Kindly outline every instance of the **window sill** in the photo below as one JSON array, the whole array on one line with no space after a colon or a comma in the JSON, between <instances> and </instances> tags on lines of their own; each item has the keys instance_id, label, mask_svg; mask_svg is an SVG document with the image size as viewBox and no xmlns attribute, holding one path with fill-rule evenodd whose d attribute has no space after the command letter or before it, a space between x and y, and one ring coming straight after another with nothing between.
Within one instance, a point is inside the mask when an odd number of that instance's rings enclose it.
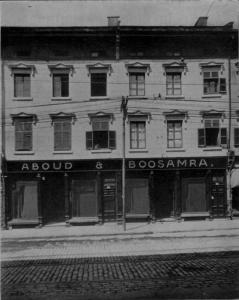
<instances>
[{"instance_id":1,"label":"window sill","mask_svg":"<svg viewBox=\"0 0 239 300\"><path fill-rule=\"evenodd\" d=\"M177 95L173 95L169 96L165 96L165 99L185 99L185 97L181 95L175 96Z\"/></svg>"},{"instance_id":2,"label":"window sill","mask_svg":"<svg viewBox=\"0 0 239 300\"><path fill-rule=\"evenodd\" d=\"M17 155L33 155L36 153L33 151L15 151L14 154Z\"/></svg>"},{"instance_id":3,"label":"window sill","mask_svg":"<svg viewBox=\"0 0 239 300\"><path fill-rule=\"evenodd\" d=\"M222 151L222 147L214 146L216 147L211 147L203 148L203 151Z\"/></svg>"},{"instance_id":4,"label":"window sill","mask_svg":"<svg viewBox=\"0 0 239 300\"><path fill-rule=\"evenodd\" d=\"M33 97L15 97L14 96L13 101L33 101Z\"/></svg>"},{"instance_id":5,"label":"window sill","mask_svg":"<svg viewBox=\"0 0 239 300\"><path fill-rule=\"evenodd\" d=\"M73 99L70 97L52 97L51 100L54 101L69 101Z\"/></svg>"},{"instance_id":6,"label":"window sill","mask_svg":"<svg viewBox=\"0 0 239 300\"><path fill-rule=\"evenodd\" d=\"M182 148L174 148L170 149L167 149L166 152L186 152L186 150Z\"/></svg>"},{"instance_id":7,"label":"window sill","mask_svg":"<svg viewBox=\"0 0 239 300\"><path fill-rule=\"evenodd\" d=\"M148 149L129 149L129 153L147 153L148 151Z\"/></svg>"},{"instance_id":8,"label":"window sill","mask_svg":"<svg viewBox=\"0 0 239 300\"><path fill-rule=\"evenodd\" d=\"M134 100L141 99L148 99L148 97L144 96L128 96L128 99L136 99Z\"/></svg>"},{"instance_id":9,"label":"window sill","mask_svg":"<svg viewBox=\"0 0 239 300\"><path fill-rule=\"evenodd\" d=\"M89 100L109 100L109 97L105 96L94 96L89 98L91 99Z\"/></svg>"},{"instance_id":10,"label":"window sill","mask_svg":"<svg viewBox=\"0 0 239 300\"><path fill-rule=\"evenodd\" d=\"M113 151L110 149L100 149L96 150L91 150L92 155L93 154L102 153L110 153Z\"/></svg>"},{"instance_id":11,"label":"window sill","mask_svg":"<svg viewBox=\"0 0 239 300\"><path fill-rule=\"evenodd\" d=\"M210 94L206 95L203 95L202 98L220 98L223 96L220 94Z\"/></svg>"},{"instance_id":12,"label":"window sill","mask_svg":"<svg viewBox=\"0 0 239 300\"><path fill-rule=\"evenodd\" d=\"M69 150L70 151L66 150L65 151L63 150L59 151L61 150L57 151L53 151L53 154L73 154L73 151Z\"/></svg>"}]
</instances>

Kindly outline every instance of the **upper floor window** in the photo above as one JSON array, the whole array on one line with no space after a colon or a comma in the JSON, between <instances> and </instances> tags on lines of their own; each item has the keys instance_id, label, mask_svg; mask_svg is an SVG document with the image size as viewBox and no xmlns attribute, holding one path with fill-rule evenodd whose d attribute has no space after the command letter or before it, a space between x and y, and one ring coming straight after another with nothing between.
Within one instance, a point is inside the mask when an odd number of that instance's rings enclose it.
<instances>
[{"instance_id":1,"label":"upper floor window","mask_svg":"<svg viewBox=\"0 0 239 300\"><path fill-rule=\"evenodd\" d=\"M92 131L86 132L86 147L88 150L109 149L115 149L116 147L116 133L115 131L111 131L109 127L110 120L110 116L102 116L100 117L90 117L91 119L92 127Z\"/></svg>"},{"instance_id":2,"label":"upper floor window","mask_svg":"<svg viewBox=\"0 0 239 300\"><path fill-rule=\"evenodd\" d=\"M182 94L181 79L181 73L175 72L167 72L166 75L166 93L168 96L173 95L180 95Z\"/></svg>"},{"instance_id":3,"label":"upper floor window","mask_svg":"<svg viewBox=\"0 0 239 300\"><path fill-rule=\"evenodd\" d=\"M88 70L88 74L90 77L91 97L107 97L107 79L108 75L111 75L112 70L110 64L95 63L97 64L88 65L86 66Z\"/></svg>"},{"instance_id":4,"label":"upper floor window","mask_svg":"<svg viewBox=\"0 0 239 300\"><path fill-rule=\"evenodd\" d=\"M53 97L68 97L69 95L69 74L53 74Z\"/></svg>"},{"instance_id":5,"label":"upper floor window","mask_svg":"<svg viewBox=\"0 0 239 300\"><path fill-rule=\"evenodd\" d=\"M227 128L225 128L221 127L220 123L220 119L219 117L215 117L211 116L213 117L208 117L204 118L204 128L198 129L198 143L199 147L212 147L219 146L226 147L227 145Z\"/></svg>"},{"instance_id":6,"label":"upper floor window","mask_svg":"<svg viewBox=\"0 0 239 300\"><path fill-rule=\"evenodd\" d=\"M129 96L136 97L141 97L145 96L146 93L145 88L145 79L146 81L145 75L147 72L148 76L151 70L149 64L145 64L138 62L135 63L131 64L126 64L125 66L127 70L127 73L129 77Z\"/></svg>"},{"instance_id":7,"label":"upper floor window","mask_svg":"<svg viewBox=\"0 0 239 300\"><path fill-rule=\"evenodd\" d=\"M210 62L208 63L201 63L200 65L202 69L203 79L203 91L204 95L211 95L223 93L226 93L226 80L223 75L224 67L222 63L218 63Z\"/></svg>"},{"instance_id":8,"label":"upper floor window","mask_svg":"<svg viewBox=\"0 0 239 300\"><path fill-rule=\"evenodd\" d=\"M52 94L53 98L65 98L69 97L69 75L73 76L73 66L71 65L60 64L62 63L58 64L52 65L48 65L49 68L51 73L50 74L52 77Z\"/></svg>"},{"instance_id":9,"label":"upper floor window","mask_svg":"<svg viewBox=\"0 0 239 300\"><path fill-rule=\"evenodd\" d=\"M129 73L129 95L132 96L144 96L145 94L145 73Z\"/></svg>"},{"instance_id":10,"label":"upper floor window","mask_svg":"<svg viewBox=\"0 0 239 300\"><path fill-rule=\"evenodd\" d=\"M23 113L19 113L21 114L12 114L11 116L13 120L13 123L15 127L15 151L32 151L33 149L33 130L32 126L33 122L36 122L36 115L27 114Z\"/></svg>"},{"instance_id":11,"label":"upper floor window","mask_svg":"<svg viewBox=\"0 0 239 300\"><path fill-rule=\"evenodd\" d=\"M101 96L99 97L106 96L107 96L107 74L105 73L92 73L91 76L91 96L94 97Z\"/></svg>"},{"instance_id":12,"label":"upper floor window","mask_svg":"<svg viewBox=\"0 0 239 300\"><path fill-rule=\"evenodd\" d=\"M145 149L146 147L146 130L145 121L130 121L130 148L133 149Z\"/></svg>"},{"instance_id":13,"label":"upper floor window","mask_svg":"<svg viewBox=\"0 0 239 300\"><path fill-rule=\"evenodd\" d=\"M57 151L62 151L71 150L71 119L69 118L58 118L54 119L54 150Z\"/></svg>"},{"instance_id":14,"label":"upper floor window","mask_svg":"<svg viewBox=\"0 0 239 300\"><path fill-rule=\"evenodd\" d=\"M31 94L30 89L30 74L18 73L20 74L14 74L14 97L18 98L19 97L23 98L24 97L30 97Z\"/></svg>"},{"instance_id":15,"label":"upper floor window","mask_svg":"<svg viewBox=\"0 0 239 300\"><path fill-rule=\"evenodd\" d=\"M169 121L168 119L167 124L167 147L170 148L181 148L182 146L182 122L181 120Z\"/></svg>"},{"instance_id":16,"label":"upper floor window","mask_svg":"<svg viewBox=\"0 0 239 300\"><path fill-rule=\"evenodd\" d=\"M234 145L235 147L239 147L239 128L235 128L234 131Z\"/></svg>"},{"instance_id":17,"label":"upper floor window","mask_svg":"<svg viewBox=\"0 0 239 300\"><path fill-rule=\"evenodd\" d=\"M31 77L34 76L35 72L35 66L21 63L13 65L8 65L11 70L11 76L13 76L14 88L13 90L14 98L21 100L22 99L29 99L31 96Z\"/></svg>"}]
</instances>

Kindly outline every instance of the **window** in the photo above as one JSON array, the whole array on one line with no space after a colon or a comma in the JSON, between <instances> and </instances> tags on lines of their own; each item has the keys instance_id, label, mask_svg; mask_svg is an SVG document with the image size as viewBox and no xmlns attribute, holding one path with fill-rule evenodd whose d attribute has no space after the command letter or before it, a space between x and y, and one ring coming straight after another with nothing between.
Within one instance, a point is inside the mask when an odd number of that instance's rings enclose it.
<instances>
[{"instance_id":1,"label":"window","mask_svg":"<svg viewBox=\"0 0 239 300\"><path fill-rule=\"evenodd\" d=\"M180 95L182 94L181 83L181 73L167 73L166 76L166 89L167 95Z\"/></svg>"},{"instance_id":2,"label":"window","mask_svg":"<svg viewBox=\"0 0 239 300\"><path fill-rule=\"evenodd\" d=\"M93 130L89 132L86 132L86 148L89 150L106 149L115 149L116 147L116 135L115 131L110 131L109 128L109 119L107 118L95 118L92 122L92 128Z\"/></svg>"},{"instance_id":3,"label":"window","mask_svg":"<svg viewBox=\"0 0 239 300\"><path fill-rule=\"evenodd\" d=\"M205 95L210 94L208 95L213 94L226 93L226 79L224 78L220 78L219 75L219 71L217 70L204 70L203 73L203 77L204 93Z\"/></svg>"},{"instance_id":4,"label":"window","mask_svg":"<svg viewBox=\"0 0 239 300\"><path fill-rule=\"evenodd\" d=\"M71 150L71 118L55 118L54 121L54 150L57 151L64 151Z\"/></svg>"},{"instance_id":5,"label":"window","mask_svg":"<svg viewBox=\"0 0 239 300\"><path fill-rule=\"evenodd\" d=\"M130 73L129 76L129 87L130 91L129 92L130 96L144 96L145 94L145 73Z\"/></svg>"},{"instance_id":6,"label":"window","mask_svg":"<svg viewBox=\"0 0 239 300\"><path fill-rule=\"evenodd\" d=\"M59 74L55 73L57 74L53 74L53 97L68 97L69 95L69 74Z\"/></svg>"},{"instance_id":7,"label":"window","mask_svg":"<svg viewBox=\"0 0 239 300\"><path fill-rule=\"evenodd\" d=\"M235 128L234 131L234 143L235 147L239 147L239 128Z\"/></svg>"},{"instance_id":8,"label":"window","mask_svg":"<svg viewBox=\"0 0 239 300\"><path fill-rule=\"evenodd\" d=\"M204 124L204 128L202 129L198 129L198 143L199 147L222 146L226 146L227 144L227 129L225 128L220 128L219 119L205 119Z\"/></svg>"},{"instance_id":9,"label":"window","mask_svg":"<svg viewBox=\"0 0 239 300\"><path fill-rule=\"evenodd\" d=\"M133 149L145 149L146 147L146 134L145 121L139 121L135 122L131 121L130 124L130 148Z\"/></svg>"},{"instance_id":10,"label":"window","mask_svg":"<svg viewBox=\"0 0 239 300\"><path fill-rule=\"evenodd\" d=\"M106 89L107 81L107 73L91 73L91 96L94 97L101 96L106 96L107 94L107 87Z\"/></svg>"},{"instance_id":11,"label":"window","mask_svg":"<svg viewBox=\"0 0 239 300\"><path fill-rule=\"evenodd\" d=\"M18 73L14 74L14 97L30 97L30 74L24 73Z\"/></svg>"},{"instance_id":12,"label":"window","mask_svg":"<svg viewBox=\"0 0 239 300\"><path fill-rule=\"evenodd\" d=\"M15 150L18 151L32 151L32 118L17 118L15 121Z\"/></svg>"},{"instance_id":13,"label":"window","mask_svg":"<svg viewBox=\"0 0 239 300\"><path fill-rule=\"evenodd\" d=\"M167 121L167 147L170 148L181 148L182 146L182 121Z\"/></svg>"}]
</instances>

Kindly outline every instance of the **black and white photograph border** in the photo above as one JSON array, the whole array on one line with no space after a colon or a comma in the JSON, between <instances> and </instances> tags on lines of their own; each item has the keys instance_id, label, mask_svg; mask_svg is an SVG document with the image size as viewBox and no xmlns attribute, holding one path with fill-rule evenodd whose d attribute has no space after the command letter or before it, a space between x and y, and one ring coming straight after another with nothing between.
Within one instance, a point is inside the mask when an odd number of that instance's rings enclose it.
<instances>
[{"instance_id":1,"label":"black and white photograph border","mask_svg":"<svg viewBox=\"0 0 239 300\"><path fill-rule=\"evenodd\" d=\"M1 190L1 300L148 300L171 299L239 299L239 43L239 0L14 0L0 2L1 24Z\"/></svg>"}]
</instances>

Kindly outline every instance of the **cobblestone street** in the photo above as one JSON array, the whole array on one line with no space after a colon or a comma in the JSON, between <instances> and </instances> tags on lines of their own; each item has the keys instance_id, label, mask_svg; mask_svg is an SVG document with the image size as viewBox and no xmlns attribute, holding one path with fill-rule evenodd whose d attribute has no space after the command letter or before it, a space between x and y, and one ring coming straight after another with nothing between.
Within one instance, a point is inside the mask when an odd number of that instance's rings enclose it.
<instances>
[{"instance_id":1,"label":"cobblestone street","mask_svg":"<svg viewBox=\"0 0 239 300\"><path fill-rule=\"evenodd\" d=\"M2 263L2 300L29 299L62 299L67 300L80 299L84 300L93 299L181 299L189 298L208 299L227 299L239 297L239 251L221 252L142 256L108 257L75 258L14 261L6 261Z\"/></svg>"}]
</instances>

